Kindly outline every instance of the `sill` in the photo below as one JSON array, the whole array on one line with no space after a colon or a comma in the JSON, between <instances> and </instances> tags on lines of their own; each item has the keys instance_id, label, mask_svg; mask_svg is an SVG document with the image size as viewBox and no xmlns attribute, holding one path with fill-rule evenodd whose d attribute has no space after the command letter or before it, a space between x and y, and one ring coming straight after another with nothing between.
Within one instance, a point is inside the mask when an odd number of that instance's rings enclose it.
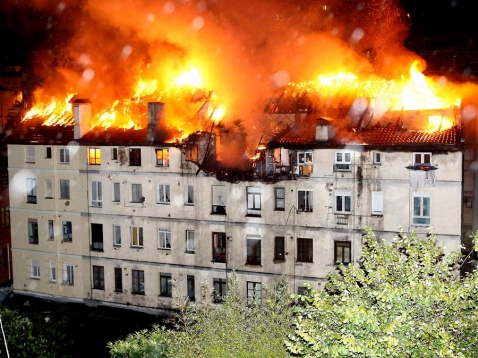
<instances>
[{"instance_id":1,"label":"sill","mask_svg":"<svg viewBox=\"0 0 478 358\"><path fill-rule=\"evenodd\" d=\"M37 202L35 201L28 201L25 203L30 204L37 204Z\"/></svg>"},{"instance_id":2,"label":"sill","mask_svg":"<svg viewBox=\"0 0 478 358\"><path fill-rule=\"evenodd\" d=\"M121 244L113 244L113 247L118 248L122 247L121 246Z\"/></svg>"},{"instance_id":3,"label":"sill","mask_svg":"<svg viewBox=\"0 0 478 358\"><path fill-rule=\"evenodd\" d=\"M111 202L116 203L120 203L120 201L114 200Z\"/></svg>"},{"instance_id":4,"label":"sill","mask_svg":"<svg viewBox=\"0 0 478 358\"><path fill-rule=\"evenodd\" d=\"M275 208L274 211L285 211L285 209L283 208Z\"/></svg>"},{"instance_id":5,"label":"sill","mask_svg":"<svg viewBox=\"0 0 478 358\"><path fill-rule=\"evenodd\" d=\"M123 293L123 291L121 290L116 290L113 292L118 293Z\"/></svg>"},{"instance_id":6,"label":"sill","mask_svg":"<svg viewBox=\"0 0 478 358\"><path fill-rule=\"evenodd\" d=\"M159 251L171 252L171 248L158 248Z\"/></svg>"},{"instance_id":7,"label":"sill","mask_svg":"<svg viewBox=\"0 0 478 358\"><path fill-rule=\"evenodd\" d=\"M254 217L261 218L261 217L260 213L259 215L255 214L248 214L244 217Z\"/></svg>"},{"instance_id":8,"label":"sill","mask_svg":"<svg viewBox=\"0 0 478 358\"><path fill-rule=\"evenodd\" d=\"M132 294L136 295L140 295L144 296L146 294L143 292L132 292Z\"/></svg>"},{"instance_id":9,"label":"sill","mask_svg":"<svg viewBox=\"0 0 478 358\"><path fill-rule=\"evenodd\" d=\"M277 263L278 264L283 263L287 260L283 259L279 259L275 258L273 259L273 263Z\"/></svg>"},{"instance_id":10,"label":"sill","mask_svg":"<svg viewBox=\"0 0 478 358\"><path fill-rule=\"evenodd\" d=\"M170 202L158 202L155 204L162 205L170 205Z\"/></svg>"},{"instance_id":11,"label":"sill","mask_svg":"<svg viewBox=\"0 0 478 358\"><path fill-rule=\"evenodd\" d=\"M54 241L54 238L48 238L47 241Z\"/></svg>"},{"instance_id":12,"label":"sill","mask_svg":"<svg viewBox=\"0 0 478 358\"><path fill-rule=\"evenodd\" d=\"M102 205L96 205L92 204L92 205L89 206L91 207L102 208Z\"/></svg>"},{"instance_id":13,"label":"sill","mask_svg":"<svg viewBox=\"0 0 478 358\"><path fill-rule=\"evenodd\" d=\"M145 247L141 246L131 246L132 249L142 249Z\"/></svg>"},{"instance_id":14,"label":"sill","mask_svg":"<svg viewBox=\"0 0 478 358\"><path fill-rule=\"evenodd\" d=\"M169 168L169 165L156 165L157 168Z\"/></svg>"},{"instance_id":15,"label":"sill","mask_svg":"<svg viewBox=\"0 0 478 358\"><path fill-rule=\"evenodd\" d=\"M194 203L186 203L183 205L188 206L194 206Z\"/></svg>"},{"instance_id":16,"label":"sill","mask_svg":"<svg viewBox=\"0 0 478 358\"><path fill-rule=\"evenodd\" d=\"M66 197L61 197L58 199L63 200L70 200L69 196L68 198Z\"/></svg>"},{"instance_id":17,"label":"sill","mask_svg":"<svg viewBox=\"0 0 478 358\"><path fill-rule=\"evenodd\" d=\"M311 261L296 261L296 265L308 264L312 264L315 262Z\"/></svg>"},{"instance_id":18,"label":"sill","mask_svg":"<svg viewBox=\"0 0 478 358\"><path fill-rule=\"evenodd\" d=\"M186 254L195 254L195 251L185 251Z\"/></svg>"},{"instance_id":19,"label":"sill","mask_svg":"<svg viewBox=\"0 0 478 358\"><path fill-rule=\"evenodd\" d=\"M210 215L216 215L225 216L227 213L226 212L220 213L211 212Z\"/></svg>"},{"instance_id":20,"label":"sill","mask_svg":"<svg viewBox=\"0 0 478 358\"><path fill-rule=\"evenodd\" d=\"M312 210L299 210L296 212L301 213L311 213L314 211Z\"/></svg>"},{"instance_id":21,"label":"sill","mask_svg":"<svg viewBox=\"0 0 478 358\"><path fill-rule=\"evenodd\" d=\"M38 242L29 242L29 244L36 245L38 245Z\"/></svg>"},{"instance_id":22,"label":"sill","mask_svg":"<svg viewBox=\"0 0 478 358\"><path fill-rule=\"evenodd\" d=\"M104 249L95 249L91 248L91 251L98 252L104 252Z\"/></svg>"},{"instance_id":23,"label":"sill","mask_svg":"<svg viewBox=\"0 0 478 358\"><path fill-rule=\"evenodd\" d=\"M40 280L40 277L30 277L30 279L35 280Z\"/></svg>"},{"instance_id":24,"label":"sill","mask_svg":"<svg viewBox=\"0 0 478 358\"><path fill-rule=\"evenodd\" d=\"M172 295L170 295L160 294L159 297L168 298L172 298Z\"/></svg>"},{"instance_id":25,"label":"sill","mask_svg":"<svg viewBox=\"0 0 478 358\"><path fill-rule=\"evenodd\" d=\"M221 263L225 264L228 262L225 260L213 260L210 262L215 263Z\"/></svg>"},{"instance_id":26,"label":"sill","mask_svg":"<svg viewBox=\"0 0 478 358\"><path fill-rule=\"evenodd\" d=\"M95 287L91 288L95 290L100 290L104 291L104 288Z\"/></svg>"},{"instance_id":27,"label":"sill","mask_svg":"<svg viewBox=\"0 0 478 358\"><path fill-rule=\"evenodd\" d=\"M53 197L45 197L45 199L53 199Z\"/></svg>"},{"instance_id":28,"label":"sill","mask_svg":"<svg viewBox=\"0 0 478 358\"><path fill-rule=\"evenodd\" d=\"M259 263L250 263L246 262L244 265L250 267L264 267Z\"/></svg>"},{"instance_id":29,"label":"sill","mask_svg":"<svg viewBox=\"0 0 478 358\"><path fill-rule=\"evenodd\" d=\"M60 242L65 243L71 243L72 241L72 239L68 239L70 240L63 240Z\"/></svg>"}]
</instances>

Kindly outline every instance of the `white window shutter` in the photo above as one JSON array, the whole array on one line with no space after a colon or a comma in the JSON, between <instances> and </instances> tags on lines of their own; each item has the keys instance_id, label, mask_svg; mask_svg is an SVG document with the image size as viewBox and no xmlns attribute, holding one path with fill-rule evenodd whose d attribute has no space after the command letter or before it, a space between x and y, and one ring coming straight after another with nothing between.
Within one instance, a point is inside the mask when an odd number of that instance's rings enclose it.
<instances>
[{"instance_id":1,"label":"white window shutter","mask_svg":"<svg viewBox=\"0 0 478 358\"><path fill-rule=\"evenodd\" d=\"M383 215L383 192L381 191L372 191L372 215Z\"/></svg>"}]
</instances>

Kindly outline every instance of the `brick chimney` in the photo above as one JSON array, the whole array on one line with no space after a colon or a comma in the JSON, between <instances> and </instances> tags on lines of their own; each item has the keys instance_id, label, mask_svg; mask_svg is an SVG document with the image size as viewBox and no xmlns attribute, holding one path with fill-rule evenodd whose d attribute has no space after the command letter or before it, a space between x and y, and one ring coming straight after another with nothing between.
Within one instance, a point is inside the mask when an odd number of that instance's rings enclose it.
<instances>
[{"instance_id":1,"label":"brick chimney","mask_svg":"<svg viewBox=\"0 0 478 358\"><path fill-rule=\"evenodd\" d=\"M74 139L78 140L82 138L84 134L90 130L91 116L91 101L87 99L82 99L77 98L69 101L72 105L72 110L74 114L75 119L74 130Z\"/></svg>"}]
</instances>

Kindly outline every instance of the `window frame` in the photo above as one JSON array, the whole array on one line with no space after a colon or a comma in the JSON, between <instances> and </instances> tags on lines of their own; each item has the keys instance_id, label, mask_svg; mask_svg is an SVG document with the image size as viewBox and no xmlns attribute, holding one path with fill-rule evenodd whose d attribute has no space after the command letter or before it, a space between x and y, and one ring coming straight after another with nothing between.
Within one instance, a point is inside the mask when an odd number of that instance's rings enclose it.
<instances>
[{"instance_id":1,"label":"window frame","mask_svg":"<svg viewBox=\"0 0 478 358\"><path fill-rule=\"evenodd\" d=\"M159 228L158 231L158 249L165 250L171 250L171 229Z\"/></svg>"},{"instance_id":2,"label":"window frame","mask_svg":"<svg viewBox=\"0 0 478 358\"><path fill-rule=\"evenodd\" d=\"M6 228L10 227L10 207L8 206L6 207L4 207L0 208L1 222L2 228Z\"/></svg>"},{"instance_id":3,"label":"window frame","mask_svg":"<svg viewBox=\"0 0 478 358\"><path fill-rule=\"evenodd\" d=\"M56 282L57 273L56 270L56 262L54 261L50 261L49 273L50 275L50 282Z\"/></svg>"},{"instance_id":4,"label":"window frame","mask_svg":"<svg viewBox=\"0 0 478 358\"><path fill-rule=\"evenodd\" d=\"M100 266L94 265L92 266L93 278L93 287L91 288L98 290L105 290L104 268L104 266Z\"/></svg>"},{"instance_id":5,"label":"window frame","mask_svg":"<svg viewBox=\"0 0 478 358\"><path fill-rule=\"evenodd\" d=\"M374 152L373 153L373 164L376 165L382 165L383 161L383 153L381 152L376 151Z\"/></svg>"},{"instance_id":6,"label":"window frame","mask_svg":"<svg viewBox=\"0 0 478 358\"><path fill-rule=\"evenodd\" d=\"M247 186L246 189L247 212L247 216L253 216L260 217L261 215L261 187L253 186Z\"/></svg>"},{"instance_id":7,"label":"window frame","mask_svg":"<svg viewBox=\"0 0 478 358\"><path fill-rule=\"evenodd\" d=\"M120 183L118 182L114 182L113 185L113 202L119 203L121 200L121 192Z\"/></svg>"},{"instance_id":8,"label":"window frame","mask_svg":"<svg viewBox=\"0 0 478 358\"><path fill-rule=\"evenodd\" d=\"M28 243L37 245L39 244L38 225L38 220L34 219L28 219Z\"/></svg>"},{"instance_id":9,"label":"window frame","mask_svg":"<svg viewBox=\"0 0 478 358\"><path fill-rule=\"evenodd\" d=\"M64 263L64 284L66 285L73 286L74 284L74 265L71 263Z\"/></svg>"},{"instance_id":10,"label":"window frame","mask_svg":"<svg viewBox=\"0 0 478 358\"><path fill-rule=\"evenodd\" d=\"M102 195L102 182L100 181L92 181L91 184L91 206L98 207L102 207L102 200L103 202Z\"/></svg>"},{"instance_id":11,"label":"window frame","mask_svg":"<svg viewBox=\"0 0 478 358\"><path fill-rule=\"evenodd\" d=\"M139 226L132 226L131 229L131 247L134 248L143 248L143 227ZM135 230L137 233L137 242L135 245Z\"/></svg>"},{"instance_id":12,"label":"window frame","mask_svg":"<svg viewBox=\"0 0 478 358\"><path fill-rule=\"evenodd\" d=\"M132 294L145 295L145 285L144 274L144 270L140 270L132 269Z\"/></svg>"},{"instance_id":13,"label":"window frame","mask_svg":"<svg viewBox=\"0 0 478 358\"><path fill-rule=\"evenodd\" d=\"M37 182L36 178L28 178L26 179L27 183L27 203L37 204L37 187L36 182Z\"/></svg>"},{"instance_id":14,"label":"window frame","mask_svg":"<svg viewBox=\"0 0 478 358\"><path fill-rule=\"evenodd\" d=\"M334 153L334 170L337 171L350 172L352 169L352 151L338 151ZM348 161L347 159L347 154L349 157Z\"/></svg>"},{"instance_id":15,"label":"window frame","mask_svg":"<svg viewBox=\"0 0 478 358\"><path fill-rule=\"evenodd\" d=\"M223 303L227 294L227 281L226 279L218 278L214 278L213 281L213 290L214 288L213 295L214 297L213 302L216 303Z\"/></svg>"},{"instance_id":16,"label":"window frame","mask_svg":"<svg viewBox=\"0 0 478 358\"><path fill-rule=\"evenodd\" d=\"M156 158L156 166L159 167L169 167L170 162L169 149L170 148L158 148L155 150Z\"/></svg>"},{"instance_id":17,"label":"window frame","mask_svg":"<svg viewBox=\"0 0 478 358\"><path fill-rule=\"evenodd\" d=\"M247 300L248 304L251 304L256 303L259 305L263 304L262 303L262 282L246 281L247 287L246 285L247 291Z\"/></svg>"},{"instance_id":18,"label":"window frame","mask_svg":"<svg viewBox=\"0 0 478 358\"><path fill-rule=\"evenodd\" d=\"M194 206L194 185L190 184L186 184L185 187L185 205L190 206ZM190 191L191 188L191 193Z\"/></svg>"},{"instance_id":19,"label":"window frame","mask_svg":"<svg viewBox=\"0 0 478 358\"><path fill-rule=\"evenodd\" d=\"M121 246L121 226L119 225L113 225L113 245L116 246Z\"/></svg>"},{"instance_id":20,"label":"window frame","mask_svg":"<svg viewBox=\"0 0 478 358\"><path fill-rule=\"evenodd\" d=\"M412 193L411 214L411 222L412 226L424 226L426 227L431 225L431 195L427 193L418 193ZM419 209L420 213L416 215L416 210L415 203L416 199L420 199L420 207ZM424 203L424 199L428 199L428 215L424 215L424 209L425 211ZM418 220L422 221L424 220L428 222L415 222Z\"/></svg>"},{"instance_id":21,"label":"window frame","mask_svg":"<svg viewBox=\"0 0 478 358\"><path fill-rule=\"evenodd\" d=\"M88 164L91 165L101 165L101 148L97 147L89 147L88 150Z\"/></svg>"},{"instance_id":22,"label":"window frame","mask_svg":"<svg viewBox=\"0 0 478 358\"><path fill-rule=\"evenodd\" d=\"M157 203L160 204L166 205L170 205L171 198L170 189L170 185L168 184L158 184L157 187Z\"/></svg>"},{"instance_id":23,"label":"window frame","mask_svg":"<svg viewBox=\"0 0 478 358\"><path fill-rule=\"evenodd\" d=\"M257 235L247 235L246 240L246 264L251 265L261 265L261 259L262 255L261 250L261 236Z\"/></svg>"},{"instance_id":24,"label":"window frame","mask_svg":"<svg viewBox=\"0 0 478 358\"><path fill-rule=\"evenodd\" d=\"M60 179L60 199L70 200L70 181L67 179Z\"/></svg>"},{"instance_id":25,"label":"window frame","mask_svg":"<svg viewBox=\"0 0 478 358\"><path fill-rule=\"evenodd\" d=\"M186 230L186 252L190 253L194 253L195 251L195 235L194 230Z\"/></svg>"},{"instance_id":26,"label":"window frame","mask_svg":"<svg viewBox=\"0 0 478 358\"><path fill-rule=\"evenodd\" d=\"M129 159L128 157L129 166L141 166L141 148L129 148Z\"/></svg>"},{"instance_id":27,"label":"window frame","mask_svg":"<svg viewBox=\"0 0 478 358\"><path fill-rule=\"evenodd\" d=\"M122 276L123 278L122 272L122 268L120 267L116 267L114 268L115 288L114 292L123 292L123 281Z\"/></svg>"},{"instance_id":28,"label":"window frame","mask_svg":"<svg viewBox=\"0 0 478 358\"><path fill-rule=\"evenodd\" d=\"M211 209L211 214L216 215L226 215L226 200L225 202L226 194L225 185L212 185L211 188L211 200L212 204Z\"/></svg>"},{"instance_id":29,"label":"window frame","mask_svg":"<svg viewBox=\"0 0 478 358\"><path fill-rule=\"evenodd\" d=\"M141 203L143 202L142 189L142 184L134 183L132 183L131 186L131 202L134 203ZM136 191L135 189L136 187Z\"/></svg>"},{"instance_id":30,"label":"window frame","mask_svg":"<svg viewBox=\"0 0 478 358\"><path fill-rule=\"evenodd\" d=\"M342 214L344 215L351 214L353 209L352 204L352 196L350 191L335 191L334 196L334 212L337 214ZM339 211L339 205L338 201L340 197L341 202L340 204L341 208ZM349 210L346 210L347 206L347 197L348 199Z\"/></svg>"},{"instance_id":31,"label":"window frame","mask_svg":"<svg viewBox=\"0 0 478 358\"><path fill-rule=\"evenodd\" d=\"M337 240L338 241L334 241L334 265L337 265L342 264L347 265L351 263L352 261L352 248L351 241ZM338 262L340 255L343 259L346 255L345 251L348 247L349 250L348 255L348 260L346 261L344 260L340 262ZM338 256L338 252L339 248L341 252Z\"/></svg>"},{"instance_id":32,"label":"window frame","mask_svg":"<svg viewBox=\"0 0 478 358\"><path fill-rule=\"evenodd\" d=\"M46 147L45 150L45 159L51 159L52 157L52 147Z\"/></svg>"},{"instance_id":33,"label":"window frame","mask_svg":"<svg viewBox=\"0 0 478 358\"><path fill-rule=\"evenodd\" d=\"M227 238L225 232L212 232L212 254L213 258L212 261L215 262L226 263L227 261Z\"/></svg>"},{"instance_id":34,"label":"window frame","mask_svg":"<svg viewBox=\"0 0 478 358\"><path fill-rule=\"evenodd\" d=\"M62 221L62 224L63 242L72 242L72 222L70 221Z\"/></svg>"},{"instance_id":35,"label":"window frame","mask_svg":"<svg viewBox=\"0 0 478 358\"><path fill-rule=\"evenodd\" d=\"M298 212L313 212L313 189L298 189L297 192L297 200L296 207ZM303 206L300 202L300 199L301 193L304 197L303 199L304 203Z\"/></svg>"},{"instance_id":36,"label":"window frame","mask_svg":"<svg viewBox=\"0 0 478 358\"><path fill-rule=\"evenodd\" d=\"M432 152L413 152L412 163L412 165L425 164L433 165L432 160L433 159ZM429 156L429 162L427 162L425 161L427 156ZM419 156L420 157L420 161L417 161L417 157Z\"/></svg>"},{"instance_id":37,"label":"window frame","mask_svg":"<svg viewBox=\"0 0 478 358\"><path fill-rule=\"evenodd\" d=\"M58 159L60 164L69 164L70 162L70 153L69 148L59 148L59 157Z\"/></svg>"},{"instance_id":38,"label":"window frame","mask_svg":"<svg viewBox=\"0 0 478 358\"><path fill-rule=\"evenodd\" d=\"M172 277L171 273L162 273L161 271L160 276L160 296L165 297L172 297Z\"/></svg>"},{"instance_id":39,"label":"window frame","mask_svg":"<svg viewBox=\"0 0 478 358\"><path fill-rule=\"evenodd\" d=\"M54 180L46 178L48 179L45 179L45 198L48 199L52 199L53 197L53 181Z\"/></svg>"},{"instance_id":40,"label":"window frame","mask_svg":"<svg viewBox=\"0 0 478 358\"><path fill-rule=\"evenodd\" d=\"M103 251L104 249L104 239L103 228L103 224L99 223L91 223L91 250L94 251Z\"/></svg>"},{"instance_id":41,"label":"window frame","mask_svg":"<svg viewBox=\"0 0 478 358\"><path fill-rule=\"evenodd\" d=\"M275 236L274 239L274 260L279 261L285 261L285 253L286 255L285 248L285 237L281 236Z\"/></svg>"},{"instance_id":42,"label":"window frame","mask_svg":"<svg viewBox=\"0 0 478 358\"><path fill-rule=\"evenodd\" d=\"M113 147L112 149L111 147L111 160L118 160L118 149L117 147Z\"/></svg>"},{"instance_id":43,"label":"window frame","mask_svg":"<svg viewBox=\"0 0 478 358\"><path fill-rule=\"evenodd\" d=\"M54 234L55 236L54 229L54 220L48 220L47 223L48 236L48 240L54 240Z\"/></svg>"},{"instance_id":44,"label":"window frame","mask_svg":"<svg viewBox=\"0 0 478 358\"><path fill-rule=\"evenodd\" d=\"M35 279L40 279L40 261L37 259L31 259L31 274L30 278Z\"/></svg>"},{"instance_id":45,"label":"window frame","mask_svg":"<svg viewBox=\"0 0 478 358\"><path fill-rule=\"evenodd\" d=\"M195 301L195 276L193 275L187 275L187 296L189 301Z\"/></svg>"},{"instance_id":46,"label":"window frame","mask_svg":"<svg viewBox=\"0 0 478 358\"><path fill-rule=\"evenodd\" d=\"M298 151L297 154L297 165L300 166L309 165L313 165L313 151ZM302 162L301 160L301 156L304 160Z\"/></svg>"},{"instance_id":47,"label":"window frame","mask_svg":"<svg viewBox=\"0 0 478 358\"><path fill-rule=\"evenodd\" d=\"M297 238L297 262L313 263L313 239L309 238Z\"/></svg>"},{"instance_id":48,"label":"window frame","mask_svg":"<svg viewBox=\"0 0 478 358\"><path fill-rule=\"evenodd\" d=\"M285 211L285 188L283 187L275 187L274 190L274 200L275 206L274 210L277 211ZM282 195L281 193L282 191Z\"/></svg>"},{"instance_id":49,"label":"window frame","mask_svg":"<svg viewBox=\"0 0 478 358\"><path fill-rule=\"evenodd\" d=\"M34 164L36 159L35 152L35 146L25 146L25 163L27 163Z\"/></svg>"}]
</instances>

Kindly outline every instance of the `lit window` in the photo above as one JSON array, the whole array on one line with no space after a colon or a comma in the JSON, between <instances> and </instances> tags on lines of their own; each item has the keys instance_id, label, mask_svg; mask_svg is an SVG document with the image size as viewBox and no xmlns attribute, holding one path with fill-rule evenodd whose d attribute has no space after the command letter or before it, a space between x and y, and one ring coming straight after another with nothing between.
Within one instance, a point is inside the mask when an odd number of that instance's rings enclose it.
<instances>
[{"instance_id":1,"label":"lit window","mask_svg":"<svg viewBox=\"0 0 478 358\"><path fill-rule=\"evenodd\" d=\"M95 289L104 290L105 287L104 282L104 267L102 266L93 266L93 288Z\"/></svg>"},{"instance_id":2,"label":"lit window","mask_svg":"<svg viewBox=\"0 0 478 358\"><path fill-rule=\"evenodd\" d=\"M313 241L312 239L302 238L298 238L297 241L297 261L300 262L313 262Z\"/></svg>"},{"instance_id":3,"label":"lit window","mask_svg":"<svg viewBox=\"0 0 478 358\"><path fill-rule=\"evenodd\" d=\"M156 165L159 166L164 167L168 167L169 165L169 149L156 149Z\"/></svg>"},{"instance_id":4,"label":"lit window","mask_svg":"<svg viewBox=\"0 0 478 358\"><path fill-rule=\"evenodd\" d=\"M70 162L69 148L62 148L60 149L59 150L59 162L65 164Z\"/></svg>"},{"instance_id":5,"label":"lit window","mask_svg":"<svg viewBox=\"0 0 478 358\"><path fill-rule=\"evenodd\" d=\"M351 212L351 193L349 192L335 192L335 212L337 213L350 214Z\"/></svg>"},{"instance_id":6,"label":"lit window","mask_svg":"<svg viewBox=\"0 0 478 358\"><path fill-rule=\"evenodd\" d=\"M413 206L412 225L430 225L431 201L430 196L422 194L413 193Z\"/></svg>"},{"instance_id":7,"label":"lit window","mask_svg":"<svg viewBox=\"0 0 478 358\"><path fill-rule=\"evenodd\" d=\"M169 184L158 184L158 203L163 204L169 204L170 202L170 188Z\"/></svg>"},{"instance_id":8,"label":"lit window","mask_svg":"<svg viewBox=\"0 0 478 358\"><path fill-rule=\"evenodd\" d=\"M134 247L143 247L143 228L141 227L132 227L132 239L131 246Z\"/></svg>"},{"instance_id":9,"label":"lit window","mask_svg":"<svg viewBox=\"0 0 478 358\"><path fill-rule=\"evenodd\" d=\"M160 295L166 297L172 297L172 278L171 274L165 273L160 273Z\"/></svg>"},{"instance_id":10,"label":"lit window","mask_svg":"<svg viewBox=\"0 0 478 358\"><path fill-rule=\"evenodd\" d=\"M351 262L351 242L347 241L335 241L334 244L334 263L337 264L339 263L348 264Z\"/></svg>"},{"instance_id":11,"label":"lit window","mask_svg":"<svg viewBox=\"0 0 478 358\"><path fill-rule=\"evenodd\" d=\"M100 148L89 148L88 163L91 165L97 165L101 164L101 152Z\"/></svg>"},{"instance_id":12,"label":"lit window","mask_svg":"<svg viewBox=\"0 0 478 358\"><path fill-rule=\"evenodd\" d=\"M297 210L303 212L312 212L313 210L313 191L311 190L298 190L297 193L298 193L297 198Z\"/></svg>"},{"instance_id":13,"label":"lit window","mask_svg":"<svg viewBox=\"0 0 478 358\"><path fill-rule=\"evenodd\" d=\"M171 248L171 231L168 229L159 229L158 244L158 248L162 249L166 249L170 250Z\"/></svg>"},{"instance_id":14,"label":"lit window","mask_svg":"<svg viewBox=\"0 0 478 358\"><path fill-rule=\"evenodd\" d=\"M335 170L338 171L351 171L351 152L335 152Z\"/></svg>"}]
</instances>

